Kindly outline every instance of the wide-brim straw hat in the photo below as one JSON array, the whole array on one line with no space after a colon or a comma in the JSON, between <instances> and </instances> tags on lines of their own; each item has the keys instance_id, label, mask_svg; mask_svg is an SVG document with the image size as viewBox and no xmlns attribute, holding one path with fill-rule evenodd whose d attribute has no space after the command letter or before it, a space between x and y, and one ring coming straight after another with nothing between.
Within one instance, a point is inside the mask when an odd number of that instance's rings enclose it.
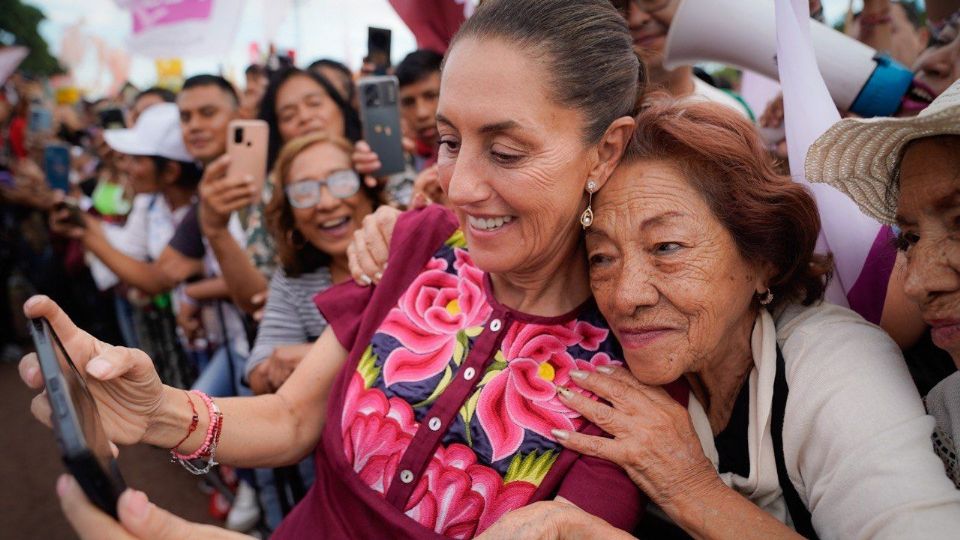
<instances>
[{"instance_id":1,"label":"wide-brim straw hat","mask_svg":"<svg viewBox=\"0 0 960 540\"><path fill-rule=\"evenodd\" d=\"M894 224L899 190L894 181L904 148L911 140L938 135L960 135L960 81L956 81L917 116L910 118L895 118L845 119L833 125L809 148L805 162L805 171L808 181L829 184L849 196L864 213L886 224Z\"/></svg>"}]
</instances>

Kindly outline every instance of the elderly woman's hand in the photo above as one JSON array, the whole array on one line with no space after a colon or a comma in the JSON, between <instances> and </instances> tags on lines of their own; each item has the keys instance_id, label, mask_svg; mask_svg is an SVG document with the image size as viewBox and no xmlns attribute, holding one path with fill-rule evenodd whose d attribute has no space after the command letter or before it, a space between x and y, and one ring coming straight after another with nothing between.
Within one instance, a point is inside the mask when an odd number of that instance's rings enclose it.
<instances>
[{"instance_id":1,"label":"elderly woman's hand","mask_svg":"<svg viewBox=\"0 0 960 540\"><path fill-rule=\"evenodd\" d=\"M602 538L607 539L633 539L630 535L610 525L603 520L586 512L569 502L556 500L536 502L507 513L482 534L476 537L476 540L566 540Z\"/></svg>"},{"instance_id":2,"label":"elderly woman's hand","mask_svg":"<svg viewBox=\"0 0 960 540\"><path fill-rule=\"evenodd\" d=\"M359 284L364 286L379 283L383 272L386 268L389 252L389 247L394 227L401 211L388 206L381 206L373 213L366 216L363 220L363 227L354 232L354 238L347 250L349 269L354 280Z\"/></svg>"},{"instance_id":3,"label":"elderly woman's hand","mask_svg":"<svg viewBox=\"0 0 960 540\"><path fill-rule=\"evenodd\" d=\"M682 502L706 495L712 490L725 488L712 464L706 457L687 410L670 397L663 389L642 384L623 368L600 367L597 372L573 372L571 376L579 386L608 401L610 406L559 386L558 393L563 402L611 435L612 439L556 429L553 434L563 446L584 454L609 460L623 467L630 477L649 497L669 514Z\"/></svg>"},{"instance_id":4,"label":"elderly woman's hand","mask_svg":"<svg viewBox=\"0 0 960 540\"><path fill-rule=\"evenodd\" d=\"M182 519L150 503L144 493L128 489L121 496L118 501L119 522L115 520L90 503L76 481L70 475L62 475L57 482L57 492L60 498L61 506L66 518L82 540L101 539L105 538L127 540L137 539L166 540L189 538L201 538L211 540L229 540L245 539L249 537L217 527L192 523Z\"/></svg>"}]
</instances>

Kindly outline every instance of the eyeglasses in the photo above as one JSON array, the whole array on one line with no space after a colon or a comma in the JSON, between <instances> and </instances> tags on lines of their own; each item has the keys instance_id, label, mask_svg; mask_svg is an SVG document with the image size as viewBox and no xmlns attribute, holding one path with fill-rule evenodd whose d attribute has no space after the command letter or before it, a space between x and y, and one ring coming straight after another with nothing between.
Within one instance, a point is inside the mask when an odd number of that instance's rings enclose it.
<instances>
[{"instance_id":1,"label":"eyeglasses","mask_svg":"<svg viewBox=\"0 0 960 540\"><path fill-rule=\"evenodd\" d=\"M292 207L299 209L309 208L319 203L321 199L322 188L325 187L333 197L340 199L348 198L356 194L359 190L361 182L359 175L354 170L340 170L334 172L324 179L304 180L286 186L285 192Z\"/></svg>"}]
</instances>

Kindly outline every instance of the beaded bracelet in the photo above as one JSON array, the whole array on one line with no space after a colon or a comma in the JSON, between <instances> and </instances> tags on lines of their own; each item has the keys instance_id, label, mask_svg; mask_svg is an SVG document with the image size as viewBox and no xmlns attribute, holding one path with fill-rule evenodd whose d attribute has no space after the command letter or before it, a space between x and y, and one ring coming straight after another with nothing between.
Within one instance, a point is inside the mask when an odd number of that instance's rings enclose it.
<instances>
[{"instance_id":1,"label":"beaded bracelet","mask_svg":"<svg viewBox=\"0 0 960 540\"><path fill-rule=\"evenodd\" d=\"M192 419L185 436L175 445L169 450L176 451L190 436L194 432L198 426L199 420L198 414L195 406L188 392L184 390L186 396L192 410Z\"/></svg>"},{"instance_id":2,"label":"beaded bracelet","mask_svg":"<svg viewBox=\"0 0 960 540\"><path fill-rule=\"evenodd\" d=\"M223 416L219 408L207 394L196 390L192 390L204 401L208 409L209 421L206 435L203 443L196 451L187 455L171 450L171 462L178 462L187 470L196 475L205 474L214 466L218 464L215 460L215 454L222 431ZM206 463L200 466L196 465L191 461L205 457Z\"/></svg>"}]
</instances>

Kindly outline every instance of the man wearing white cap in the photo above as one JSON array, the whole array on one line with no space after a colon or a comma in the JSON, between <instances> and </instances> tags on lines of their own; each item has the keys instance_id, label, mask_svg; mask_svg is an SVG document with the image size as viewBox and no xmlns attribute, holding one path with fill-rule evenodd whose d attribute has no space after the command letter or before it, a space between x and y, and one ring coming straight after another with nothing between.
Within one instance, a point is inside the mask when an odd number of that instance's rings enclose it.
<instances>
[{"instance_id":1,"label":"man wearing white cap","mask_svg":"<svg viewBox=\"0 0 960 540\"><path fill-rule=\"evenodd\" d=\"M915 118L845 119L832 126L810 147L806 159L806 172L808 180L832 185L853 199L862 212L883 223L897 226L897 246L906 256L904 289L908 297L917 303L935 344L949 353L956 365L960 368L960 81L956 81ZM927 410L936 420L934 447L945 463L948 475L960 489L960 466L956 445L960 438L960 372L955 372L935 386L925 398Z\"/></svg>"}]
</instances>

